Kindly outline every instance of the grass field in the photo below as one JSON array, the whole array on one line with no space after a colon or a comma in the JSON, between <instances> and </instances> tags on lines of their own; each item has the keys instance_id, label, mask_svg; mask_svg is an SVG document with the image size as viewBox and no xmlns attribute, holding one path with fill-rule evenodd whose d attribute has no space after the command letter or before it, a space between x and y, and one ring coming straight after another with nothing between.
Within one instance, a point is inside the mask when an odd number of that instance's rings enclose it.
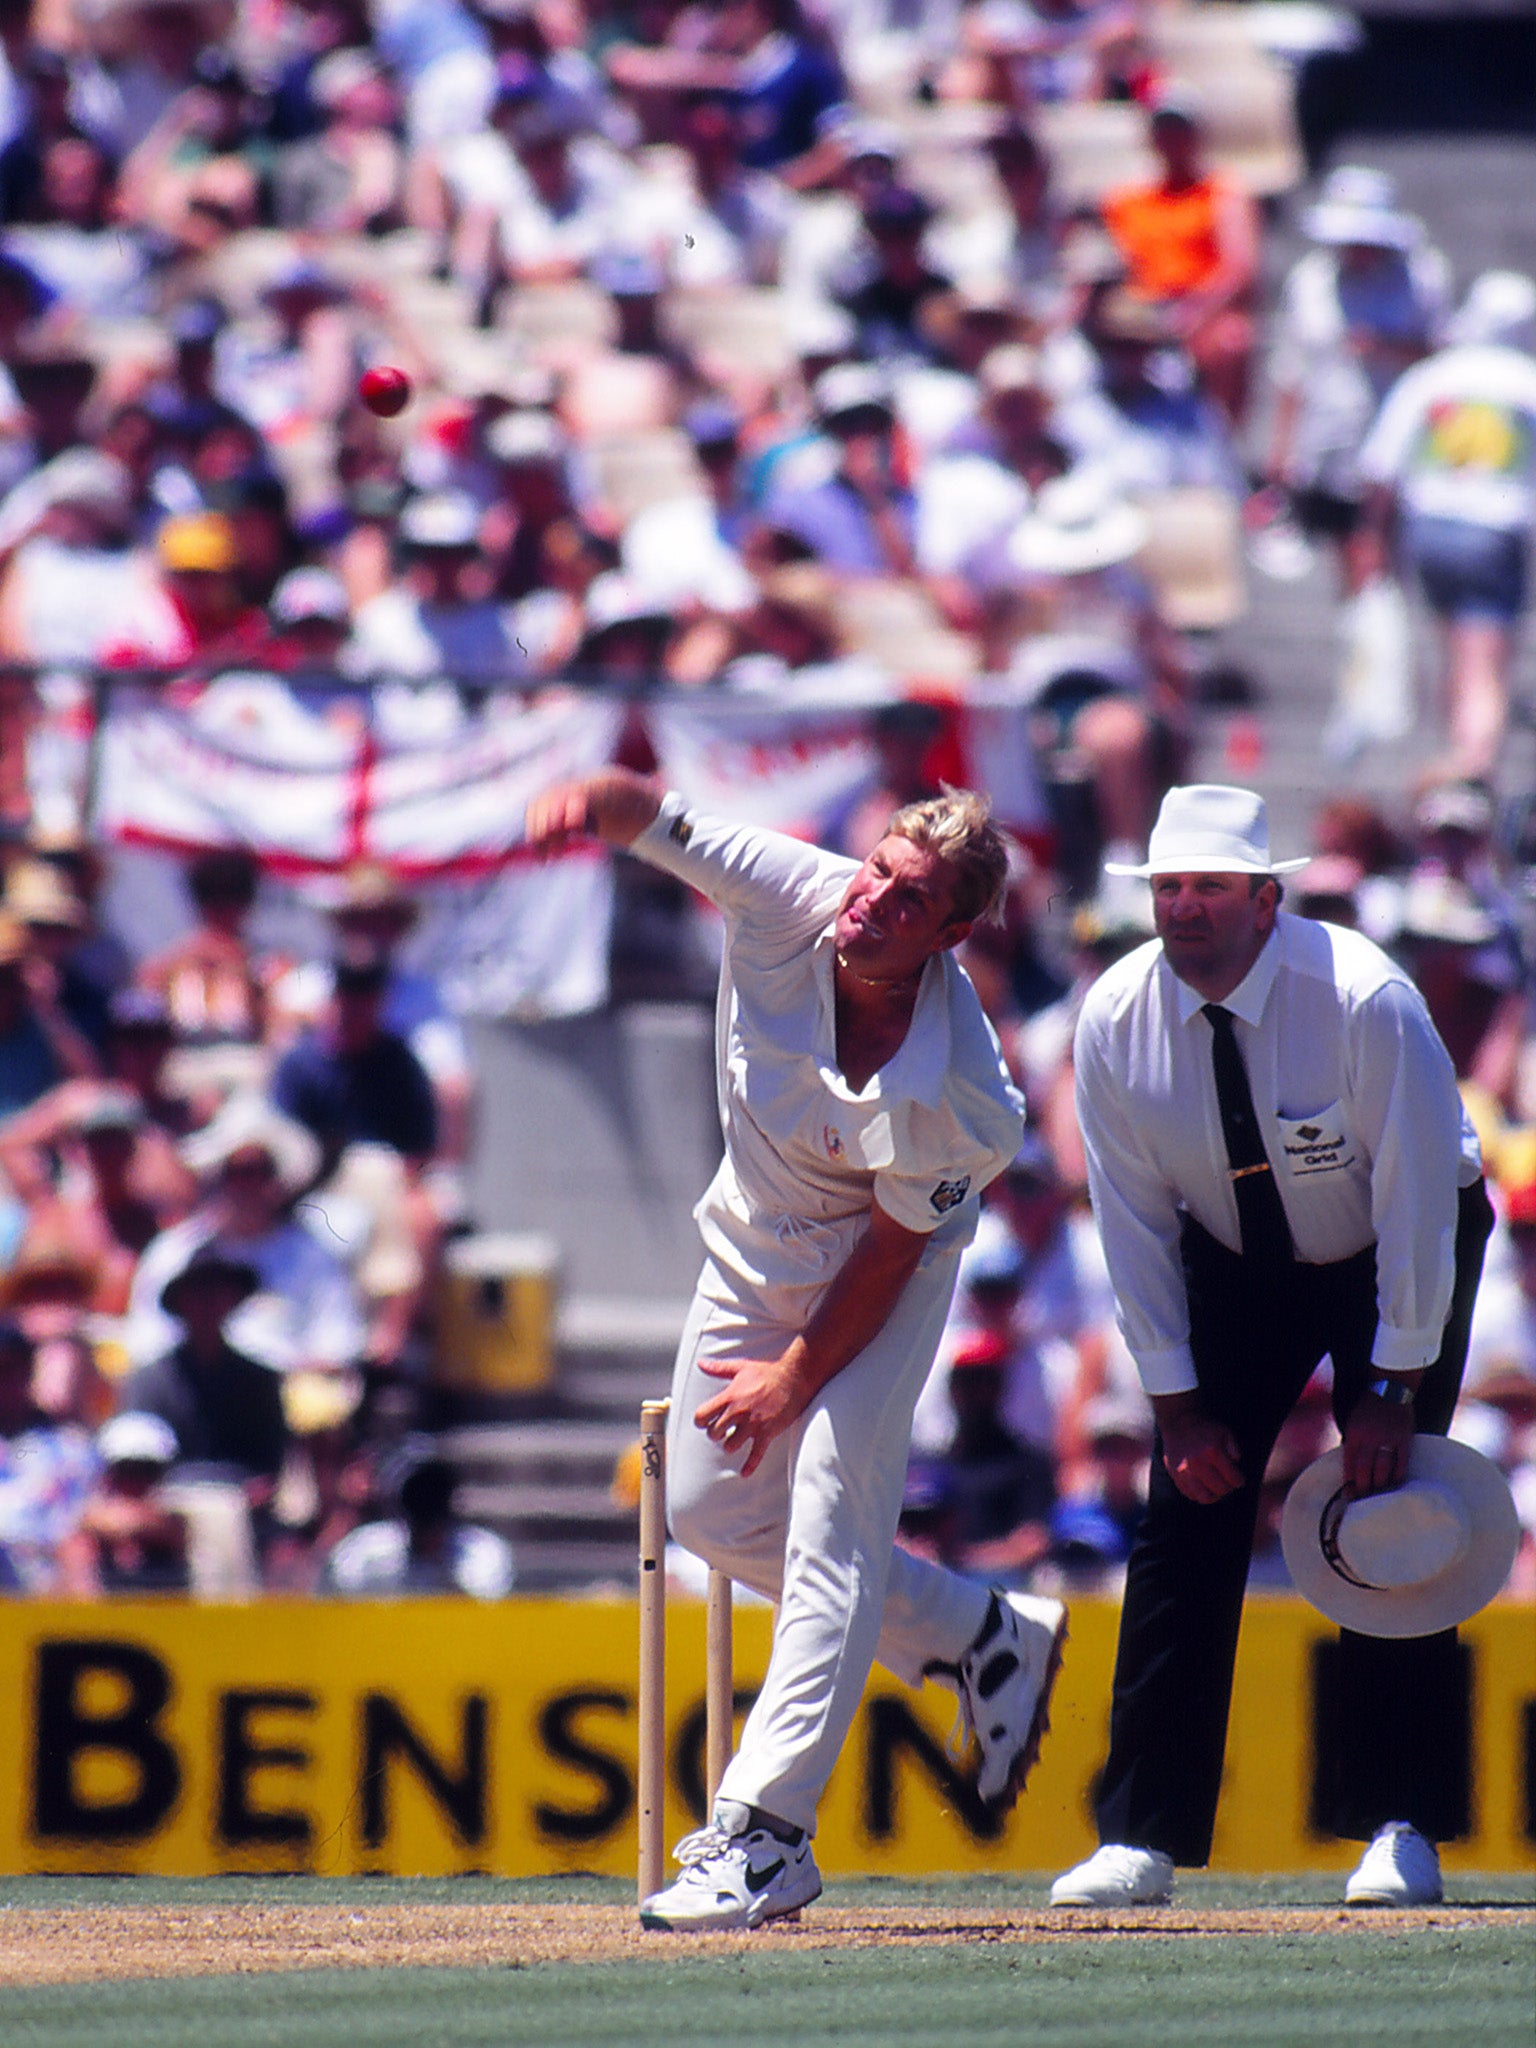
<instances>
[{"instance_id":1,"label":"grass field","mask_svg":"<svg viewBox=\"0 0 1536 2048\"><path fill-rule=\"evenodd\" d=\"M142 1979L131 1952L100 1977L0 1988L0 2040L9 2048L448 2048L592 2043L608 2048L711 2041L751 2048L815 2041L931 2048L1026 2042L1073 2048L1135 2048L1164 2041L1272 2048L1313 2041L1529 2048L1536 2029L1536 1902L1529 1878L1454 1878L1446 1912L1381 1919L1338 1911L1336 1879L1185 1879L1176 1904L1107 1933L1103 1916L1079 1916L1066 1928L1044 1911L1044 1879L834 1883L801 1928L704 1952L684 1938L633 1936L625 1888L606 1880L526 1881L0 1879L0 1976L14 1952L13 1935L41 1911L78 1930L113 1914L148 1915L190 1938L202 1915L247 1916L252 1926L315 1909L362 1933L392 1916L463 1914L496 1929L518 1915L548 1926L580 1917L624 1927L622 1960L516 1962L490 1946L476 1967L274 1969L238 1950L224 1974ZM848 1930L851 1945L825 1947L817 1915Z\"/></svg>"}]
</instances>

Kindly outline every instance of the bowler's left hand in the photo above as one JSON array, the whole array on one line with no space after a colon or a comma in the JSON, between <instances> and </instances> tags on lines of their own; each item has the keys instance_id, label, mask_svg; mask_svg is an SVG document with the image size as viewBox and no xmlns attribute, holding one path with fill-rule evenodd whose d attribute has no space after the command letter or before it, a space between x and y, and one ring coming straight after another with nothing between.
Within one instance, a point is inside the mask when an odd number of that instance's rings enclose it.
<instances>
[{"instance_id":1,"label":"bowler's left hand","mask_svg":"<svg viewBox=\"0 0 1536 2048\"><path fill-rule=\"evenodd\" d=\"M743 1478L757 1470L769 1445L796 1421L807 1403L782 1360L700 1361L700 1369L711 1377L728 1381L728 1385L696 1409L694 1423L732 1457L750 1445L740 1470Z\"/></svg>"},{"instance_id":2,"label":"bowler's left hand","mask_svg":"<svg viewBox=\"0 0 1536 2048\"><path fill-rule=\"evenodd\" d=\"M1344 1484L1357 1497L1395 1489L1407 1478L1409 1450L1415 1430L1413 1406L1383 1400L1368 1392L1362 1394L1351 1412L1344 1431L1342 1448Z\"/></svg>"}]
</instances>

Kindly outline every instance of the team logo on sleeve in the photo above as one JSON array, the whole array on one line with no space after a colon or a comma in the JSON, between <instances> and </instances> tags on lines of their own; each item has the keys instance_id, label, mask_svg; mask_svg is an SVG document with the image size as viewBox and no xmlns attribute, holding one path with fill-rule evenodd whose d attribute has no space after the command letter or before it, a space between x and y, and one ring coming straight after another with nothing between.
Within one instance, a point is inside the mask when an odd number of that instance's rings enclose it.
<instances>
[{"instance_id":1,"label":"team logo on sleeve","mask_svg":"<svg viewBox=\"0 0 1536 2048\"><path fill-rule=\"evenodd\" d=\"M672 820L668 828L668 837L680 847L686 848L693 834L693 824L685 813L678 813Z\"/></svg>"},{"instance_id":2,"label":"team logo on sleeve","mask_svg":"<svg viewBox=\"0 0 1536 2048\"><path fill-rule=\"evenodd\" d=\"M951 1181L942 1181L934 1188L929 1197L930 1203L936 1213L943 1215L958 1205L965 1199L971 1184L970 1175Z\"/></svg>"}]
</instances>

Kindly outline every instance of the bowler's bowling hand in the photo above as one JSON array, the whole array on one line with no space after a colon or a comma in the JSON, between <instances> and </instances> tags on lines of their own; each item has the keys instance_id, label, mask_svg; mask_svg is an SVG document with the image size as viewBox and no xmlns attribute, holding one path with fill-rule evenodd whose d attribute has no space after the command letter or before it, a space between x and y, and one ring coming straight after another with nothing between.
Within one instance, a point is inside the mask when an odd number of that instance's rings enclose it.
<instances>
[{"instance_id":1,"label":"bowler's bowling hand","mask_svg":"<svg viewBox=\"0 0 1536 2048\"><path fill-rule=\"evenodd\" d=\"M739 1470L745 1478L758 1468L769 1445L798 1419L806 1400L782 1360L700 1361L700 1369L712 1377L726 1380L729 1384L696 1409L694 1423L732 1457L747 1449L747 1455Z\"/></svg>"},{"instance_id":2,"label":"bowler's bowling hand","mask_svg":"<svg viewBox=\"0 0 1536 2048\"><path fill-rule=\"evenodd\" d=\"M557 781L530 800L525 817L525 838L529 848L538 852L557 852L582 835L596 835L612 845L627 846L656 818L662 795L661 786L650 778L622 768L608 768L586 777Z\"/></svg>"},{"instance_id":3,"label":"bowler's bowling hand","mask_svg":"<svg viewBox=\"0 0 1536 2048\"><path fill-rule=\"evenodd\" d=\"M1244 1480L1238 1444L1232 1432L1195 1402L1165 1407L1165 1397L1154 1402L1163 1445L1163 1462L1179 1491L1198 1504L1214 1504L1242 1486Z\"/></svg>"}]
</instances>

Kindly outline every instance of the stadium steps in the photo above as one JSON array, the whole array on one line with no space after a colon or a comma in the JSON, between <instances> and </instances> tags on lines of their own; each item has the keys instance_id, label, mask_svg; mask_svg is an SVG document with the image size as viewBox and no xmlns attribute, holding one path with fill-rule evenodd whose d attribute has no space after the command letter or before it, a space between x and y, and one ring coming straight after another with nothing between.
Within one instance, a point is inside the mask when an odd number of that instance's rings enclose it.
<instances>
[{"instance_id":1,"label":"stadium steps","mask_svg":"<svg viewBox=\"0 0 1536 2048\"><path fill-rule=\"evenodd\" d=\"M455 1501L459 1513L504 1535L514 1547L521 1590L560 1590L597 1584L633 1585L636 1567L637 1524L634 1510L615 1503L612 1490L616 1463L637 1438L641 1401L665 1392L688 1303L577 1295L560 1305L556 1326L557 1381L551 1397L558 1413L459 1425L441 1432L437 1445L461 1473Z\"/></svg>"}]
</instances>

